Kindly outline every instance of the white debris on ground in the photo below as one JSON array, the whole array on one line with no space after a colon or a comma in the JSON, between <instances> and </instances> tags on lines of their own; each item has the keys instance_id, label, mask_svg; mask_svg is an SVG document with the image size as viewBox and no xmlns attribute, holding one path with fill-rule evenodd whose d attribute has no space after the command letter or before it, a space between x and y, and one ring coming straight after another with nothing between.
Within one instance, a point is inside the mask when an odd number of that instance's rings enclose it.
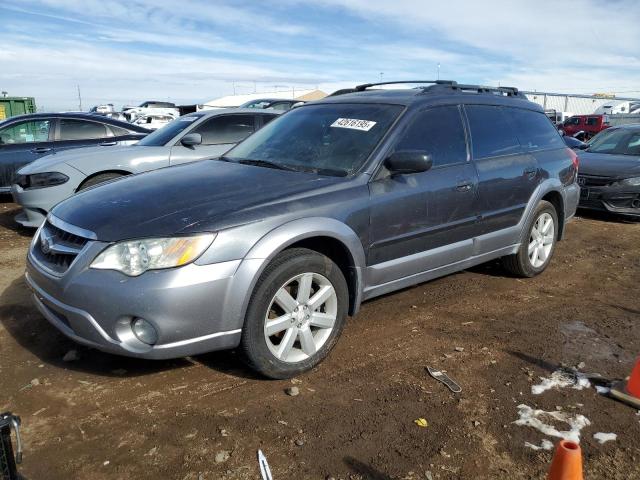
<instances>
[{"instance_id":1,"label":"white debris on ground","mask_svg":"<svg viewBox=\"0 0 640 480\"><path fill-rule=\"evenodd\" d=\"M548 436L560 438L580 443L580 431L591 423L586 417L580 414L572 415L572 414L559 411L551 411L535 410L524 403L517 406L520 419L513 422L517 425L522 426L528 426L536 429ZM569 425L570 430L566 431L561 431L552 426L547 424L541 420L546 418L565 423Z\"/></svg>"},{"instance_id":2,"label":"white debris on ground","mask_svg":"<svg viewBox=\"0 0 640 480\"><path fill-rule=\"evenodd\" d=\"M531 392L536 395L538 395L553 388L560 388L571 387L578 390L590 387L590 382L584 375L577 371L575 375L562 370L556 370L549 378L539 377L542 381L540 384L531 386Z\"/></svg>"},{"instance_id":3,"label":"white debris on ground","mask_svg":"<svg viewBox=\"0 0 640 480\"><path fill-rule=\"evenodd\" d=\"M542 450L551 450L554 448L554 444L550 441L546 439L543 439L540 446L527 442L525 442L525 447L527 447L537 451Z\"/></svg>"},{"instance_id":4,"label":"white debris on ground","mask_svg":"<svg viewBox=\"0 0 640 480\"><path fill-rule=\"evenodd\" d=\"M617 434L613 433L607 433L599 432L595 434L594 435L594 439L598 441L601 445L609 441L613 441L617 440Z\"/></svg>"},{"instance_id":5,"label":"white debris on ground","mask_svg":"<svg viewBox=\"0 0 640 480\"><path fill-rule=\"evenodd\" d=\"M597 385L595 387L598 394L604 395L608 395L610 393L611 389L608 387Z\"/></svg>"}]
</instances>

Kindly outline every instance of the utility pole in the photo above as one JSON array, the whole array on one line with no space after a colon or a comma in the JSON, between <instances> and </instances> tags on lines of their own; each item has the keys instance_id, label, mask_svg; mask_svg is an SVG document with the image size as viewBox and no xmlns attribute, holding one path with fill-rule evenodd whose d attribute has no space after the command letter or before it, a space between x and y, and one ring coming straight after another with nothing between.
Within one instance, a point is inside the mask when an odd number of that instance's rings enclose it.
<instances>
[{"instance_id":1,"label":"utility pole","mask_svg":"<svg viewBox=\"0 0 640 480\"><path fill-rule=\"evenodd\" d=\"M384 72L380 72L379 74L380 80L381 83L383 80L383 78Z\"/></svg>"},{"instance_id":2,"label":"utility pole","mask_svg":"<svg viewBox=\"0 0 640 480\"><path fill-rule=\"evenodd\" d=\"M77 86L78 95L79 107L79 111L82 111L82 104L81 93L79 83Z\"/></svg>"}]
</instances>

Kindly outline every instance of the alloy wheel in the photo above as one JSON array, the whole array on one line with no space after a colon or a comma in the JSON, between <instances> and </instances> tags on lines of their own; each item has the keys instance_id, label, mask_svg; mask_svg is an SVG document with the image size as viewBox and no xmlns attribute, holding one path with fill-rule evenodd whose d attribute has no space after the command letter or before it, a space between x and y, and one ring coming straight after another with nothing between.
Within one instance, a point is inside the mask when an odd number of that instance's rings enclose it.
<instances>
[{"instance_id":1,"label":"alloy wheel","mask_svg":"<svg viewBox=\"0 0 640 480\"><path fill-rule=\"evenodd\" d=\"M532 227L528 247L528 255L531 265L536 268L539 268L545 264L551 253L555 239L555 229L553 217L548 213L544 211L536 220Z\"/></svg>"},{"instance_id":2,"label":"alloy wheel","mask_svg":"<svg viewBox=\"0 0 640 480\"><path fill-rule=\"evenodd\" d=\"M336 321L338 308L338 300L334 287L328 279L320 274L312 272L305 272L292 278L279 288L271 301L265 317L264 326L264 336L268 347L272 354L282 362L295 363L308 359L317 353L323 346L332 333Z\"/></svg>"}]
</instances>

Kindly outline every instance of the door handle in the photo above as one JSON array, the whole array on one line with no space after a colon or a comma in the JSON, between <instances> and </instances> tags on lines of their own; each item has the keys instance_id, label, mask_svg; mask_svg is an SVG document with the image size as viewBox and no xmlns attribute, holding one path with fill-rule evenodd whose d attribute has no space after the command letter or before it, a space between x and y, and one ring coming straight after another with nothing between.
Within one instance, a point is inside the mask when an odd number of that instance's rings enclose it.
<instances>
[{"instance_id":1,"label":"door handle","mask_svg":"<svg viewBox=\"0 0 640 480\"><path fill-rule=\"evenodd\" d=\"M112 146L117 144L117 142L115 141L106 141L108 142L103 142L99 144L102 146Z\"/></svg>"},{"instance_id":2,"label":"door handle","mask_svg":"<svg viewBox=\"0 0 640 480\"><path fill-rule=\"evenodd\" d=\"M465 192L471 190L473 186L472 182L469 180L462 180L461 182L460 180L456 186L456 190L463 192Z\"/></svg>"},{"instance_id":3,"label":"door handle","mask_svg":"<svg viewBox=\"0 0 640 480\"><path fill-rule=\"evenodd\" d=\"M52 151L52 148L48 147L38 147L31 150L32 153L46 153Z\"/></svg>"}]
</instances>

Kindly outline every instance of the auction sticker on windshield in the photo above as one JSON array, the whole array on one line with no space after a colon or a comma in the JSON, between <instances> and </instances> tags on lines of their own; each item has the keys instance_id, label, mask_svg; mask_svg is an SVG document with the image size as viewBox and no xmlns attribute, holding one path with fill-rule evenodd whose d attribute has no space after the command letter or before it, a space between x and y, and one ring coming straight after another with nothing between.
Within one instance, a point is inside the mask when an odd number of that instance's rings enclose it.
<instances>
[{"instance_id":1,"label":"auction sticker on windshield","mask_svg":"<svg viewBox=\"0 0 640 480\"><path fill-rule=\"evenodd\" d=\"M332 127L353 129L363 131L368 131L375 126L376 122L367 120L355 119L343 118L339 118L330 126Z\"/></svg>"}]
</instances>

